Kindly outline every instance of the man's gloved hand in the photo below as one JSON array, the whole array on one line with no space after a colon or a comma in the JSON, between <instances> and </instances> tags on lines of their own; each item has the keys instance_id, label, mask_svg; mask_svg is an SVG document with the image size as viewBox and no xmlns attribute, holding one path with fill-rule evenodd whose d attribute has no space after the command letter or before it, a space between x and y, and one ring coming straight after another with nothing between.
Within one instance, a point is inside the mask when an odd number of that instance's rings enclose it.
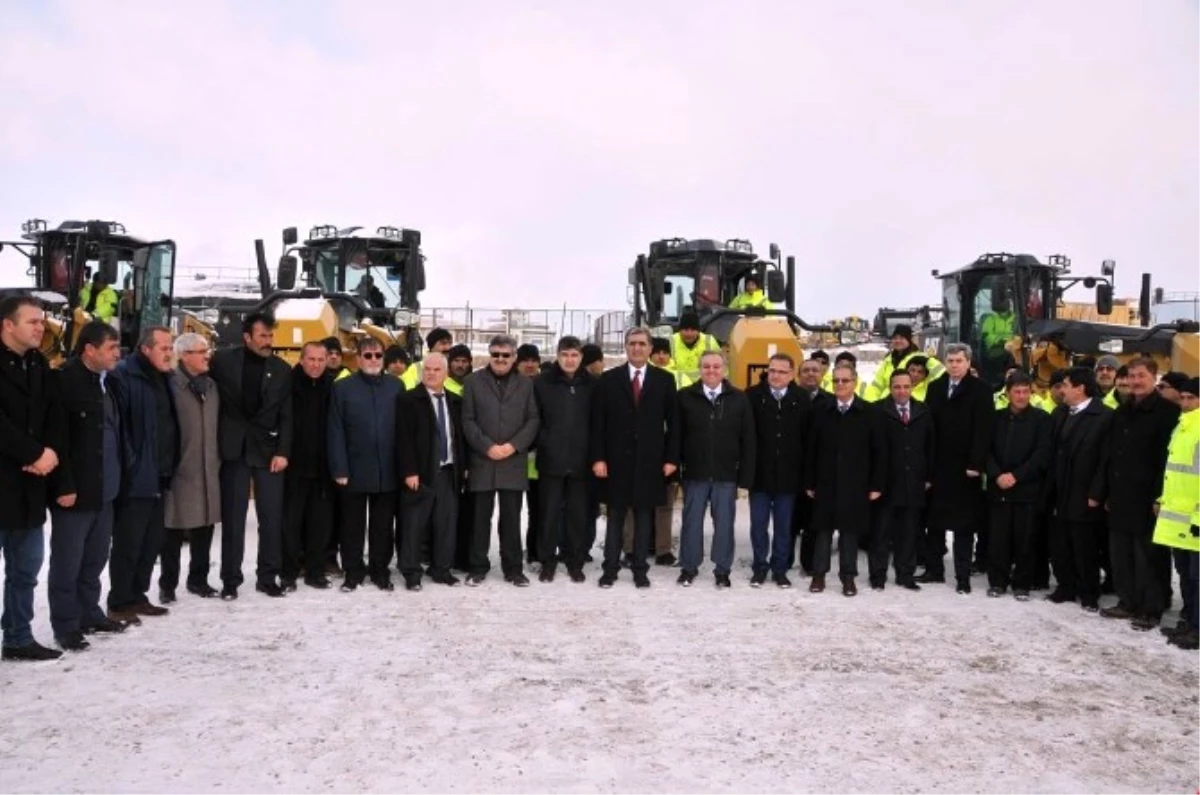
<instances>
[{"instance_id":1,"label":"man's gloved hand","mask_svg":"<svg viewBox=\"0 0 1200 795\"><path fill-rule=\"evenodd\" d=\"M1194 525L1190 525L1190 531L1192 536L1200 537L1200 526Z\"/></svg>"}]
</instances>

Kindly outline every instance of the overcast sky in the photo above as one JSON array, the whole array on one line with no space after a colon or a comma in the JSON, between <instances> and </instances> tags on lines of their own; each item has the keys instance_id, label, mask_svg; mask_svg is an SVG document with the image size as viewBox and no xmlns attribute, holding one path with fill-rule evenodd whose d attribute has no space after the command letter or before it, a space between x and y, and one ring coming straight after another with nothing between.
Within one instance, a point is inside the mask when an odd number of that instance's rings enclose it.
<instances>
[{"instance_id":1,"label":"overcast sky","mask_svg":"<svg viewBox=\"0 0 1200 795\"><path fill-rule=\"evenodd\" d=\"M177 239L182 265L251 267L254 237L265 237L273 259L283 226L389 224L422 230L429 267L425 306L623 307L627 269L652 240L667 237L748 237L762 253L775 241L800 264L799 314L813 320L939 301L929 269L957 267L986 251L1069 254L1077 271L1097 270L1103 258L1118 261L1118 295L1134 295L1142 270L1167 289L1197 291L1200 189L1197 3L1180 0L1011 3L955 0L723 2L319 2L315 0L158 2L1 0L0 239L12 239L27 217L119 220L139 236ZM23 284L23 264L0 253L1 284Z\"/></svg>"}]
</instances>

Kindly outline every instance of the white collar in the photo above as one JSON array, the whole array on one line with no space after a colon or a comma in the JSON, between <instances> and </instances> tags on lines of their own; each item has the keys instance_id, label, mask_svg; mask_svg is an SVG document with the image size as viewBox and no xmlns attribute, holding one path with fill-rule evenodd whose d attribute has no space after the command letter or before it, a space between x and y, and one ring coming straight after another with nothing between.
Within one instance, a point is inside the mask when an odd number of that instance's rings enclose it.
<instances>
[{"instance_id":1,"label":"white collar","mask_svg":"<svg viewBox=\"0 0 1200 795\"><path fill-rule=\"evenodd\" d=\"M1093 399L1091 398L1087 398L1081 403L1077 406L1070 409L1070 414L1074 415L1079 413L1085 410L1089 406Z\"/></svg>"},{"instance_id":2,"label":"white collar","mask_svg":"<svg viewBox=\"0 0 1200 795\"><path fill-rule=\"evenodd\" d=\"M706 385L701 384L705 391L706 395L710 395L714 397L721 395L723 388L723 384L718 384L715 388L711 388Z\"/></svg>"},{"instance_id":3,"label":"white collar","mask_svg":"<svg viewBox=\"0 0 1200 795\"><path fill-rule=\"evenodd\" d=\"M636 367L629 362L628 367L631 381L636 373L641 373L644 380L646 370L648 365L644 365L640 367Z\"/></svg>"}]
</instances>

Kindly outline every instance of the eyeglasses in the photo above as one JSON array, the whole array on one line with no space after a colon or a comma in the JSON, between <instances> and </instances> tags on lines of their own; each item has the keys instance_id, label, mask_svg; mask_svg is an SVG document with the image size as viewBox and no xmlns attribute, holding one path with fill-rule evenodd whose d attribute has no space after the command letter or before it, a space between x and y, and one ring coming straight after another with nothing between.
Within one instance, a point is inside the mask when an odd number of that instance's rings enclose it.
<instances>
[{"instance_id":1,"label":"eyeglasses","mask_svg":"<svg viewBox=\"0 0 1200 795\"><path fill-rule=\"evenodd\" d=\"M359 358L366 360L375 360L383 358L383 354L379 352L364 352L359 354Z\"/></svg>"},{"instance_id":2,"label":"eyeglasses","mask_svg":"<svg viewBox=\"0 0 1200 795\"><path fill-rule=\"evenodd\" d=\"M491 351L489 356L493 359L505 360L513 358L513 352L496 351Z\"/></svg>"},{"instance_id":3,"label":"eyeglasses","mask_svg":"<svg viewBox=\"0 0 1200 795\"><path fill-rule=\"evenodd\" d=\"M843 378L840 379L836 378L831 380L835 384L850 384L854 383L855 379Z\"/></svg>"},{"instance_id":4,"label":"eyeglasses","mask_svg":"<svg viewBox=\"0 0 1200 795\"><path fill-rule=\"evenodd\" d=\"M790 370L772 369L768 369L768 374L772 375L776 375L789 376L792 374Z\"/></svg>"},{"instance_id":5,"label":"eyeglasses","mask_svg":"<svg viewBox=\"0 0 1200 795\"><path fill-rule=\"evenodd\" d=\"M206 355L210 353L210 349L207 348L203 349L188 350L183 352L185 354L195 354Z\"/></svg>"}]
</instances>

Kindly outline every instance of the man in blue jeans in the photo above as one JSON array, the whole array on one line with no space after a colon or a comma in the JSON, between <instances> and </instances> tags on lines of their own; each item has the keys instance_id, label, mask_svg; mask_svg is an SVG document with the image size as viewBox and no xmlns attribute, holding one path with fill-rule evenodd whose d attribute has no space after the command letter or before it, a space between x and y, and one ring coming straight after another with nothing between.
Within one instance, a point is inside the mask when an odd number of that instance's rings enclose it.
<instances>
[{"instance_id":1,"label":"man in blue jeans","mask_svg":"<svg viewBox=\"0 0 1200 795\"><path fill-rule=\"evenodd\" d=\"M803 457L803 428L808 421L811 404L810 396L794 381L795 362L788 354L778 353L769 359L766 379L745 390L755 419L757 456L750 498L751 524L750 534L753 551L752 587L762 587L769 571L778 588L791 588L787 574L792 556L793 541L792 518L801 484ZM773 521L774 537L768 534Z\"/></svg>"},{"instance_id":2,"label":"man in blue jeans","mask_svg":"<svg viewBox=\"0 0 1200 795\"><path fill-rule=\"evenodd\" d=\"M703 521L706 510L711 504L714 528L711 553L716 586L720 589L731 587L729 576L734 557L734 526L737 489L753 486L756 457L756 441L753 413L747 396L725 380L725 363L721 352L704 353L700 361L700 381L679 392L684 502L680 555L682 570L677 583L689 588L697 574L703 553Z\"/></svg>"},{"instance_id":3,"label":"man in blue jeans","mask_svg":"<svg viewBox=\"0 0 1200 795\"><path fill-rule=\"evenodd\" d=\"M34 640L31 628L34 610L34 593L44 556L44 526L49 492L47 476L57 468L65 439L65 419L47 361L39 350L44 332L44 311L37 300L27 296L11 296L0 301L0 495L0 551L5 563L2 626L4 660L40 661L57 659L63 652L43 647Z\"/></svg>"}]
</instances>

